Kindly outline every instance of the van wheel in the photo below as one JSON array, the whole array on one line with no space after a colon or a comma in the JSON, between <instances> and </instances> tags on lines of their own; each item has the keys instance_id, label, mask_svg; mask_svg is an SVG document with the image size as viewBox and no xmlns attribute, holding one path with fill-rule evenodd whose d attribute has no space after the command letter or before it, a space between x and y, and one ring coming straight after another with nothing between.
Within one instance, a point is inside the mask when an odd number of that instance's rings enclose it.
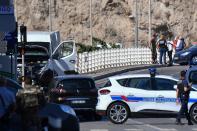
<instances>
[{"instance_id":1,"label":"van wheel","mask_svg":"<svg viewBox=\"0 0 197 131\"><path fill-rule=\"evenodd\" d=\"M197 104L196 104L194 105L193 105L190 111L190 116L192 121L197 124Z\"/></svg>"},{"instance_id":2,"label":"van wheel","mask_svg":"<svg viewBox=\"0 0 197 131\"><path fill-rule=\"evenodd\" d=\"M127 118L128 120L129 114L129 110L127 106L123 103L119 102L116 102L112 104L108 107L107 112L107 116L112 123L117 124L121 124L125 122L126 122Z\"/></svg>"}]
</instances>

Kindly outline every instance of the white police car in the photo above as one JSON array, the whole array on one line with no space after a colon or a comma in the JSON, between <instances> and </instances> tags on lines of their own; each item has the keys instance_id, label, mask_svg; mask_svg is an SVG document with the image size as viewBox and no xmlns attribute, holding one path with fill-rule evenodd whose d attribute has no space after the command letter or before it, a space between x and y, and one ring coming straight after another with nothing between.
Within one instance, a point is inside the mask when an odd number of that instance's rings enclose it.
<instances>
[{"instance_id":1,"label":"white police car","mask_svg":"<svg viewBox=\"0 0 197 131\"><path fill-rule=\"evenodd\" d=\"M102 88L98 91L99 97L98 95L97 113L101 115L107 115L110 121L116 124L124 123L132 112L151 111L167 111L178 112L181 106L176 104L176 90L178 79L174 78L170 76L160 75L156 75L155 77L151 77L150 74L142 74L136 75L127 75L110 77L104 88ZM197 123L197 89L192 89L190 96L189 104L188 105L192 121Z\"/></svg>"}]
</instances>

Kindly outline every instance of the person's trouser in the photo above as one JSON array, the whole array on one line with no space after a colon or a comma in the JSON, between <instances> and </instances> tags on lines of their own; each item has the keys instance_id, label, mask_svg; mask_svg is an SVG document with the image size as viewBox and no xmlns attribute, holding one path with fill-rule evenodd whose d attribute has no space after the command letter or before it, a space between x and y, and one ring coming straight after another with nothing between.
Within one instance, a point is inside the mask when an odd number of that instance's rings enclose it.
<instances>
[{"instance_id":1,"label":"person's trouser","mask_svg":"<svg viewBox=\"0 0 197 131\"><path fill-rule=\"evenodd\" d=\"M170 64L172 64L172 51L168 51L169 63Z\"/></svg>"},{"instance_id":2,"label":"person's trouser","mask_svg":"<svg viewBox=\"0 0 197 131\"><path fill-rule=\"evenodd\" d=\"M155 64L156 64L157 60L157 54L156 49L152 49L151 52L152 50L152 63Z\"/></svg>"},{"instance_id":3,"label":"person's trouser","mask_svg":"<svg viewBox=\"0 0 197 131\"><path fill-rule=\"evenodd\" d=\"M159 64L166 64L166 53L167 49L163 48L161 48L159 49L160 55L159 60ZM163 61L165 63L162 63L162 59Z\"/></svg>"},{"instance_id":4,"label":"person's trouser","mask_svg":"<svg viewBox=\"0 0 197 131\"><path fill-rule=\"evenodd\" d=\"M182 116L185 115L185 116L189 123L191 122L190 116L188 112L188 99L181 99L181 107L177 115L177 121L180 122Z\"/></svg>"}]
</instances>

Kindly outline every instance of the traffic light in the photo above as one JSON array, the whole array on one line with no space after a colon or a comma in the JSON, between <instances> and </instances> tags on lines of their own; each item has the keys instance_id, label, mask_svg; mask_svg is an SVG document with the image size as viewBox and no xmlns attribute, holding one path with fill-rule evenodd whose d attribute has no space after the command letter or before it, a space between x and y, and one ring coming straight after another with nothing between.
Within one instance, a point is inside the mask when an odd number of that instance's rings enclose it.
<instances>
[{"instance_id":1,"label":"traffic light","mask_svg":"<svg viewBox=\"0 0 197 131\"><path fill-rule=\"evenodd\" d=\"M12 53L14 53L15 47L17 46L18 40L18 26L16 21L16 27L14 31L12 32L6 33L5 38L5 39L7 42L7 54Z\"/></svg>"}]
</instances>

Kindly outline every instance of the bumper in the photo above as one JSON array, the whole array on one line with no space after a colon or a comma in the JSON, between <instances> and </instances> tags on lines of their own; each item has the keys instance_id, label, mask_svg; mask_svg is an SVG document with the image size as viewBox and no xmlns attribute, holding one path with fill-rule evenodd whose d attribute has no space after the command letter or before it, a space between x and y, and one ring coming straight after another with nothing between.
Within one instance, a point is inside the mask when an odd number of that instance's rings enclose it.
<instances>
[{"instance_id":1,"label":"bumper","mask_svg":"<svg viewBox=\"0 0 197 131\"><path fill-rule=\"evenodd\" d=\"M188 63L190 59L188 58L190 57L184 57L178 56L174 56L173 61L175 63L179 64L184 63Z\"/></svg>"},{"instance_id":2,"label":"bumper","mask_svg":"<svg viewBox=\"0 0 197 131\"><path fill-rule=\"evenodd\" d=\"M103 116L106 116L106 111L104 110L96 110L96 114Z\"/></svg>"}]
</instances>

